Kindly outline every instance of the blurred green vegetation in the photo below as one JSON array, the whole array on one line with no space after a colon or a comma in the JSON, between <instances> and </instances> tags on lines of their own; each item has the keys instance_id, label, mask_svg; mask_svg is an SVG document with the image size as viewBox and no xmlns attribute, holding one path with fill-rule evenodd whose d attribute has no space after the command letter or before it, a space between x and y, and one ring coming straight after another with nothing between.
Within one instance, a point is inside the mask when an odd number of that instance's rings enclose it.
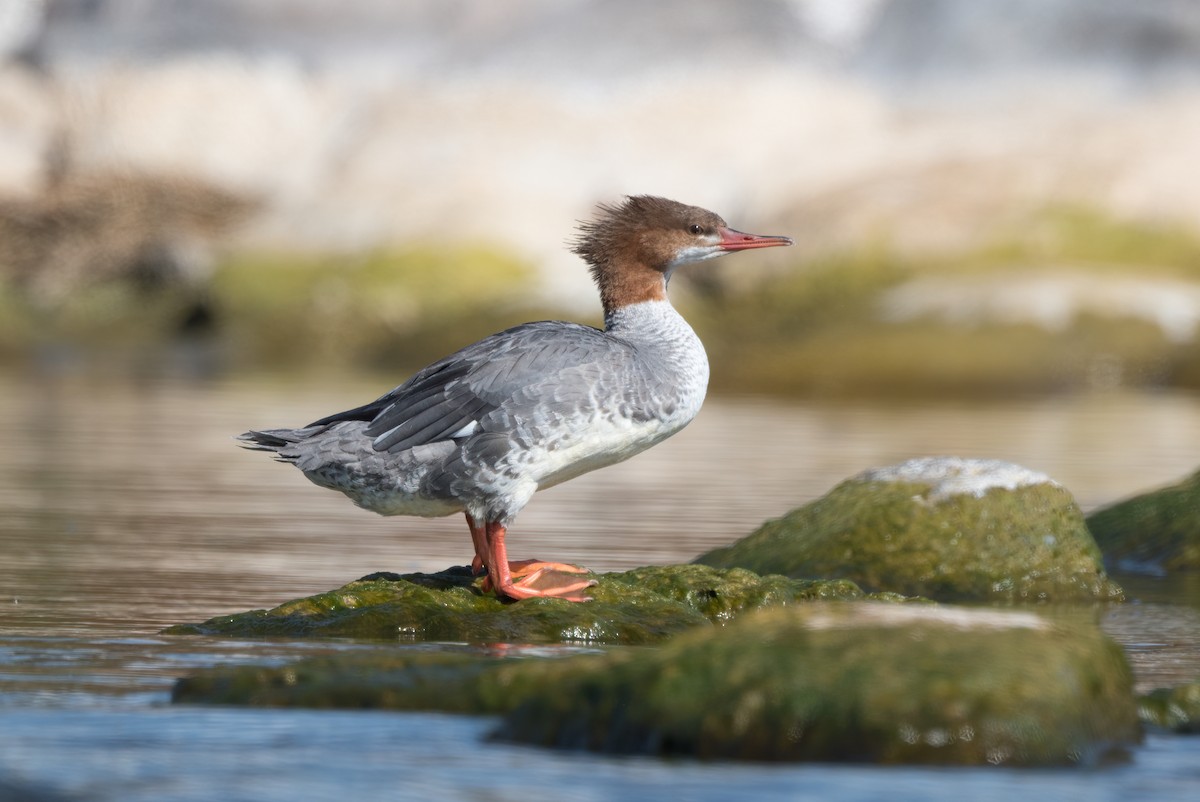
<instances>
[{"instance_id":1,"label":"blurred green vegetation","mask_svg":"<svg viewBox=\"0 0 1200 802\"><path fill-rule=\"evenodd\" d=\"M73 350L84 363L94 360L107 369L140 359L161 365L159 350L186 343L210 348L222 370L287 371L300 369L401 370L420 368L433 358L507 326L522 322L537 311L525 300L535 274L530 266L506 253L479 245L454 248L430 247L348 254L327 253L241 252L220 260L205 281L148 288L132 276L84 286L64 297L47 301L22 295L15 283L0 281L0 362L19 363L47 351Z\"/></svg>"},{"instance_id":2,"label":"blurred green vegetation","mask_svg":"<svg viewBox=\"0 0 1200 802\"><path fill-rule=\"evenodd\" d=\"M1034 325L978 321L962 326L931 316L894 323L879 315L879 301L886 291L918 277L999 274L1018 266L1084 270L1100 276L1117 274L1200 280L1200 237L1184 227L1119 221L1088 207L1067 206L1044 210L1021 226L1001 233L972 252L921 258L899 254L884 242L870 243L857 252L832 255L801 266L732 297L705 295L690 300L685 313L703 339L713 364L713 386L716 391L767 392L809 396L973 396L1024 395L1119 386L1200 388L1200 343L1174 343L1150 320L1081 314L1061 332Z\"/></svg>"},{"instance_id":3,"label":"blurred green vegetation","mask_svg":"<svg viewBox=\"0 0 1200 802\"><path fill-rule=\"evenodd\" d=\"M1087 264L1095 269L1129 272L1142 267L1156 275L1200 280L1200 233L1179 223L1121 220L1093 207L1075 204L1052 206L1028 217L1000 232L986 245L973 254L967 254L955 261L964 266L994 267L998 264L1046 261Z\"/></svg>"},{"instance_id":4,"label":"blurred green vegetation","mask_svg":"<svg viewBox=\"0 0 1200 802\"><path fill-rule=\"evenodd\" d=\"M1118 386L1200 388L1200 350L1195 342L1173 342L1150 320L1081 314L1063 330L985 321L954 325L933 317L888 322L879 313L884 292L916 278L1002 275L1010 269L1092 271L1098 276L1151 276L1200 281L1200 236L1184 227L1124 222L1083 206L1046 209L968 252L918 259L877 240L854 252L829 255L789 267L739 291L715 290L701 280L677 289L676 302L705 342L713 366L713 391L818 396L986 396L1046 393ZM279 371L327 367L386 371L394 379L486 334L529 320L580 316L536 304L536 269L498 248L477 245L375 251L361 254L239 253L223 259L204 282L148 287L132 279L94 283L50 304L34 301L0 280L0 360L18 361L47 343L65 344L89 353L124 349L135 353L181 340L204 343L219 353L222 370ZM581 322L599 324L599 308Z\"/></svg>"},{"instance_id":5,"label":"blurred green vegetation","mask_svg":"<svg viewBox=\"0 0 1200 802\"><path fill-rule=\"evenodd\" d=\"M401 252L381 251L358 255L244 254L229 259L217 268L211 284L211 301L227 342L235 343L237 365L272 363L284 365L308 362L357 365L370 368L402 365L418 369L448 349L453 350L501 328L521 322L527 309L523 299L535 276L529 266L497 250L478 246L463 248L423 248Z\"/></svg>"}]
</instances>

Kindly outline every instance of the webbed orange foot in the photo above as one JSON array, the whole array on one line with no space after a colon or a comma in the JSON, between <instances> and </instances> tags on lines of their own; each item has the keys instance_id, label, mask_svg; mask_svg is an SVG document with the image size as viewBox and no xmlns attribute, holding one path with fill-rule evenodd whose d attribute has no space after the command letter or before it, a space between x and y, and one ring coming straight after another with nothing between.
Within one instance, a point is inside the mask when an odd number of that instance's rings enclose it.
<instances>
[{"instance_id":1,"label":"webbed orange foot","mask_svg":"<svg viewBox=\"0 0 1200 802\"><path fill-rule=\"evenodd\" d=\"M510 583L501 593L512 598L528 598L538 596L561 598L577 602L592 601L582 591L597 584L596 580L582 579L579 575L589 573L587 569L568 564L535 560L508 562ZM481 589L486 593L495 589L489 575L481 584Z\"/></svg>"},{"instance_id":2,"label":"webbed orange foot","mask_svg":"<svg viewBox=\"0 0 1200 802\"><path fill-rule=\"evenodd\" d=\"M558 598L574 602L582 602L593 601L590 596L585 595L585 590L598 584L596 580L581 578L580 574L587 572L575 566L566 566L569 570L547 567L538 568L516 581L512 581L506 586L501 586L498 590L501 595L518 599L540 597Z\"/></svg>"},{"instance_id":3,"label":"webbed orange foot","mask_svg":"<svg viewBox=\"0 0 1200 802\"><path fill-rule=\"evenodd\" d=\"M524 577L545 570L577 574L590 573L587 569L574 565L557 562L544 561L535 559L508 562L510 574L514 577Z\"/></svg>"},{"instance_id":4,"label":"webbed orange foot","mask_svg":"<svg viewBox=\"0 0 1200 802\"><path fill-rule=\"evenodd\" d=\"M473 518L467 516L477 553L471 567L477 573L485 568L488 575L480 585L484 592L495 591L497 595L515 599L522 599L538 597L558 598L574 602L584 602L593 600L582 592L598 582L579 576L589 572L585 569L574 565L538 560L508 561L505 542L506 527L498 522L489 522L481 527Z\"/></svg>"}]
</instances>

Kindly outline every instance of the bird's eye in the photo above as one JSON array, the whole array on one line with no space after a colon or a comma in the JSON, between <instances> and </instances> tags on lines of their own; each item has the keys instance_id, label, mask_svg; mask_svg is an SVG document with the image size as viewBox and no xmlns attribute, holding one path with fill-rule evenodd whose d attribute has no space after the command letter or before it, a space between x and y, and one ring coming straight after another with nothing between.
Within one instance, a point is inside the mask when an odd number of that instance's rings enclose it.
<instances>
[{"instance_id":1,"label":"bird's eye","mask_svg":"<svg viewBox=\"0 0 1200 802\"><path fill-rule=\"evenodd\" d=\"M704 233L704 227L698 224L691 224L688 229L691 234L698 236Z\"/></svg>"}]
</instances>

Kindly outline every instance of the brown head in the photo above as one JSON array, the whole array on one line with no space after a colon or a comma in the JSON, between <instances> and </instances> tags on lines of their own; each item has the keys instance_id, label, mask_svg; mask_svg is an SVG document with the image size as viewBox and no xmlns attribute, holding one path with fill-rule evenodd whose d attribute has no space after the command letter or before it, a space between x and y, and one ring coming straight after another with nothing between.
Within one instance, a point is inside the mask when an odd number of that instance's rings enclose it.
<instances>
[{"instance_id":1,"label":"brown head","mask_svg":"<svg viewBox=\"0 0 1200 802\"><path fill-rule=\"evenodd\" d=\"M600 205L597 218L581 224L572 250L586 261L598 286L606 314L629 304L665 299L666 285L674 268L682 264L710 259L733 251L793 244L789 237L752 235L730 229L722 218L712 212L660 197L640 195L627 197L621 205Z\"/></svg>"}]
</instances>

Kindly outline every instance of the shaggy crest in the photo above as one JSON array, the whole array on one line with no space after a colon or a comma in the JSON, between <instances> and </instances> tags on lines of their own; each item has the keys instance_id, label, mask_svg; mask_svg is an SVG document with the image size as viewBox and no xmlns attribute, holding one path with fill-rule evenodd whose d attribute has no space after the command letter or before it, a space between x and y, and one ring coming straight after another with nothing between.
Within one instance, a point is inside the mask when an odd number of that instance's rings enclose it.
<instances>
[{"instance_id":1,"label":"shaggy crest","mask_svg":"<svg viewBox=\"0 0 1200 802\"><path fill-rule=\"evenodd\" d=\"M693 225L701 225L706 231L727 225L720 217L710 211L661 197L648 195L627 196L622 204L599 204L597 216L593 220L580 223L577 236L570 244L571 250L578 255L588 264L592 275L597 284L603 286L607 267L618 255L630 253L631 248L640 249L635 255L645 260L652 255L640 252L644 232L658 230L678 230L681 234ZM667 265L647 262L647 266L665 271Z\"/></svg>"}]
</instances>

